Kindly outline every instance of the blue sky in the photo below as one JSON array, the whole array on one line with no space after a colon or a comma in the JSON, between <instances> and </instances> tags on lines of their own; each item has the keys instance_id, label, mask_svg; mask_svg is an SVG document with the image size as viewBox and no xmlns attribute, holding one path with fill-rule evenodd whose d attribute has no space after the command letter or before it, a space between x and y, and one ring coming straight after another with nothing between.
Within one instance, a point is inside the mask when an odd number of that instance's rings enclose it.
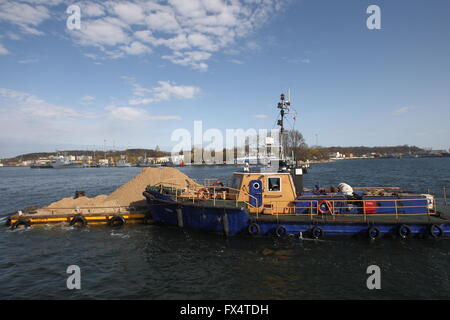
<instances>
[{"instance_id":1,"label":"blue sky","mask_svg":"<svg viewBox=\"0 0 450 320\"><path fill-rule=\"evenodd\" d=\"M319 144L324 146L387 145L408 144L442 149L450 147L450 40L450 2L446 0L423 1L305 0L209 0L127 1L1 0L0 6L0 158L21 153L71 148L103 148L104 143L117 148L137 147L171 149L170 134L177 128L193 129L194 120L202 120L205 129L273 128L279 91L291 88L293 104L298 114L295 128L301 131L310 145L315 144L317 135ZM368 30L366 8L373 3L381 8L381 30ZM81 10L81 30L68 30L66 8L77 4Z\"/></svg>"}]
</instances>

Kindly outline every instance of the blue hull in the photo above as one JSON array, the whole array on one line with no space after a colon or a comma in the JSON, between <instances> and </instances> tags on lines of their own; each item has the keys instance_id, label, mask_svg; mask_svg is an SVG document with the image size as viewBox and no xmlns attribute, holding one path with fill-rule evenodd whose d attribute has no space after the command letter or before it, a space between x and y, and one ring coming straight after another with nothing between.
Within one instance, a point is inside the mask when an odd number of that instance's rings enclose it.
<instances>
[{"instance_id":1,"label":"blue hull","mask_svg":"<svg viewBox=\"0 0 450 320\"><path fill-rule=\"evenodd\" d=\"M368 232L371 227L375 227L380 231L380 236L389 235L398 235L398 230L401 224L378 224L356 223L305 223L295 224L282 222L282 226L285 227L288 235L300 236L300 232L305 237L311 236L311 232L314 227L320 227L323 233L323 236L349 236L358 235L367 236ZM407 224L411 231L409 235L414 236L422 236L429 235L429 224ZM277 235L276 230L280 224L259 222L260 230L261 230L260 234L265 236L272 235ZM442 236L450 236L450 225L444 224L437 225L442 228L443 233Z\"/></svg>"},{"instance_id":2,"label":"blue hull","mask_svg":"<svg viewBox=\"0 0 450 320\"><path fill-rule=\"evenodd\" d=\"M281 216L275 221L268 221L262 217L258 219L244 208L236 207L218 207L176 202L169 197L156 192L145 192L150 213L154 222L190 229L219 233L230 235L248 234L252 233L262 236L295 236L314 237L313 229L319 229L320 236L343 236L362 235L367 236L371 228L376 228L377 236L392 235L399 235L399 227L406 224L409 230L407 236L434 236L430 231L430 227L435 228L436 236L450 236L450 221L441 219L441 223L432 222L414 223L393 223L344 222L291 221ZM251 224L254 229L249 231Z\"/></svg>"}]
</instances>

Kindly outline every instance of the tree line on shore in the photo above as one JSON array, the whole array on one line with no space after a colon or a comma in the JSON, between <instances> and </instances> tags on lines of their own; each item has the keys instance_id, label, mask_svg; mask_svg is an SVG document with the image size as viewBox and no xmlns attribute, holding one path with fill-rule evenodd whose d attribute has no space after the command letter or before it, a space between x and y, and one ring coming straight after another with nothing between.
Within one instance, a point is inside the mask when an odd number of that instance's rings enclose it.
<instances>
[{"instance_id":1,"label":"tree line on shore","mask_svg":"<svg viewBox=\"0 0 450 320\"><path fill-rule=\"evenodd\" d=\"M360 157L368 155L409 154L415 154L425 152L425 150L415 146L404 145L396 146L377 146L373 147L361 146L351 146L347 147L335 146L328 147L318 146L308 146L302 134L297 130L289 130L284 133L282 141L285 155L289 157L293 156L297 160L305 161L308 160L326 160L330 159L331 155L338 153L345 155L351 155L355 157ZM17 163L23 161L32 161L47 157L67 154L73 156L92 156L93 161L104 158L119 158L125 156L128 160L133 160L146 157L150 158L170 156L171 153L167 151L162 151L157 147L154 149L137 149L115 150L106 150L108 151L96 150L89 151L83 150L70 150L55 152L41 152L25 154L11 158L2 160L4 164L13 163ZM222 154L217 154L217 159L223 157L224 162L226 159L227 149L224 148ZM239 155L238 148L234 148L233 153L236 158ZM249 146L243 147L244 154L248 155ZM192 148L190 153L194 153L194 148ZM203 153L204 150L195 150ZM216 154L213 150L212 155L215 156ZM194 156L190 157L194 162Z\"/></svg>"},{"instance_id":2,"label":"tree line on shore","mask_svg":"<svg viewBox=\"0 0 450 320\"><path fill-rule=\"evenodd\" d=\"M157 147L154 149L137 149L115 150L106 150L108 151L100 150L70 150L51 152L40 152L24 154L11 158L4 159L1 161L5 164L9 164L16 163L24 161L33 161L37 160L41 158L47 158L51 157L68 155L73 156L91 156L93 160L97 160L107 158L119 159L124 156L128 159L132 160L146 157L150 158L170 156L170 152L162 151Z\"/></svg>"},{"instance_id":3,"label":"tree line on shore","mask_svg":"<svg viewBox=\"0 0 450 320\"><path fill-rule=\"evenodd\" d=\"M335 146L330 147L314 146L309 146L307 145L303 136L298 130L289 130L283 137L283 145L287 156L293 155L296 160L306 161L307 160L326 160L330 159L331 155L338 153L345 155L351 155L354 157L361 157L371 155L381 155L404 154L416 154L425 152L425 150L415 146L404 145L394 146L377 146L373 147L363 146L351 146L347 147Z\"/></svg>"}]
</instances>

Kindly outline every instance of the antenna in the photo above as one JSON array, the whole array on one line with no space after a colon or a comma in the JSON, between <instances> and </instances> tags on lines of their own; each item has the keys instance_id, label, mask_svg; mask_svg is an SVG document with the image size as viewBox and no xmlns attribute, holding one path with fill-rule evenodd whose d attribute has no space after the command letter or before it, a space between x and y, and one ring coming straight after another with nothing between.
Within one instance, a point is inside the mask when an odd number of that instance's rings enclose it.
<instances>
[{"instance_id":1,"label":"antenna","mask_svg":"<svg viewBox=\"0 0 450 320\"><path fill-rule=\"evenodd\" d=\"M280 159L284 159L283 154L282 145L284 130L284 116L289 113L290 107L290 101L286 101L284 93L281 93L280 97L280 101L277 106L280 110L280 119L277 121L277 125L281 126L280 131L280 144L279 155ZM290 95L290 91L289 89L289 93Z\"/></svg>"}]
</instances>

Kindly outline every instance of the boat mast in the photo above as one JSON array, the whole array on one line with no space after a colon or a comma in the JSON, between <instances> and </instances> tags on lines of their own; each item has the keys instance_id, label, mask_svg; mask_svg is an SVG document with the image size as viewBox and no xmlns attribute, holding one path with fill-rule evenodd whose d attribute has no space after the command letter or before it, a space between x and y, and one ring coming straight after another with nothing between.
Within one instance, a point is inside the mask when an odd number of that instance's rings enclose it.
<instances>
[{"instance_id":1,"label":"boat mast","mask_svg":"<svg viewBox=\"0 0 450 320\"><path fill-rule=\"evenodd\" d=\"M290 101L285 100L285 96L282 92L280 96L280 101L277 106L280 110L280 118L277 122L277 125L281 126L280 127L280 134L279 141L280 145L279 152L279 156L280 160L284 160L283 144L284 124L284 118L286 114L288 114L290 107ZM290 89L289 91L289 100L290 100Z\"/></svg>"}]
</instances>

